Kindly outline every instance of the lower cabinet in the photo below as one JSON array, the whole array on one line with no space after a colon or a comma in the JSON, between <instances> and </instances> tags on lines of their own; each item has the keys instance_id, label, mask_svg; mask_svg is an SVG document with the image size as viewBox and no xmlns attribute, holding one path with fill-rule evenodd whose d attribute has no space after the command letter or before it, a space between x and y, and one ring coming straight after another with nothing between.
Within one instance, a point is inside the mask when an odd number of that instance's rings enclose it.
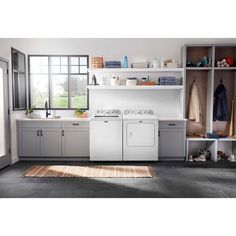
<instances>
[{"instance_id":1,"label":"lower cabinet","mask_svg":"<svg viewBox=\"0 0 236 236\"><path fill-rule=\"evenodd\" d=\"M41 156L46 157L60 157L61 155L61 130L57 128L42 128L40 131L40 144Z\"/></svg>"},{"instance_id":2,"label":"lower cabinet","mask_svg":"<svg viewBox=\"0 0 236 236\"><path fill-rule=\"evenodd\" d=\"M21 157L85 157L89 157L89 122L76 122L46 121L19 121L17 125L18 125L18 155Z\"/></svg>"},{"instance_id":3,"label":"lower cabinet","mask_svg":"<svg viewBox=\"0 0 236 236\"><path fill-rule=\"evenodd\" d=\"M89 152L89 123L83 122L63 122L62 125L62 156L65 157L89 157L90 153Z\"/></svg>"},{"instance_id":4,"label":"lower cabinet","mask_svg":"<svg viewBox=\"0 0 236 236\"><path fill-rule=\"evenodd\" d=\"M24 128L19 128L18 131L18 155L21 156L27 157L31 156L32 157L36 156L40 156L40 131L38 128L34 128L26 127Z\"/></svg>"},{"instance_id":5,"label":"lower cabinet","mask_svg":"<svg viewBox=\"0 0 236 236\"><path fill-rule=\"evenodd\" d=\"M186 126L186 122L184 121L160 121L159 124L159 160L185 160L185 146Z\"/></svg>"}]
</instances>

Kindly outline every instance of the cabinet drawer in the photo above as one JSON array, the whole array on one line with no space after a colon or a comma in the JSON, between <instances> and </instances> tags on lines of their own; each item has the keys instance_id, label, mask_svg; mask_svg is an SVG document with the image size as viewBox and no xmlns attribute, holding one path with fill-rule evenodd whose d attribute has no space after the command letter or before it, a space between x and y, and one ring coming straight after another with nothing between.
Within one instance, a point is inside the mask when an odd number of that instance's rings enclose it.
<instances>
[{"instance_id":1,"label":"cabinet drawer","mask_svg":"<svg viewBox=\"0 0 236 236\"><path fill-rule=\"evenodd\" d=\"M62 124L62 128L89 128L89 121L63 121Z\"/></svg>"},{"instance_id":2,"label":"cabinet drawer","mask_svg":"<svg viewBox=\"0 0 236 236\"><path fill-rule=\"evenodd\" d=\"M185 129L186 127L186 122L184 121L160 121L159 124L159 129L170 129L174 128L173 129L177 128L180 129L178 128L182 129L180 128Z\"/></svg>"},{"instance_id":3,"label":"cabinet drawer","mask_svg":"<svg viewBox=\"0 0 236 236\"><path fill-rule=\"evenodd\" d=\"M18 127L27 128L46 128L61 127L61 122L59 121L53 121L55 120L47 121L35 121L32 120L28 121L18 121Z\"/></svg>"}]
</instances>

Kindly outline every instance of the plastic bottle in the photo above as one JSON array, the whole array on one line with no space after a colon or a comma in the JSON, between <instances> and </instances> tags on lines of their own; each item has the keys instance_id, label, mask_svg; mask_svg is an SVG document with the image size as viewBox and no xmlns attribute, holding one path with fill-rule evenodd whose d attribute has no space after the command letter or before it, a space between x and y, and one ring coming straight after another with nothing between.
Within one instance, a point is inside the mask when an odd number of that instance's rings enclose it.
<instances>
[{"instance_id":1,"label":"plastic bottle","mask_svg":"<svg viewBox=\"0 0 236 236\"><path fill-rule=\"evenodd\" d=\"M161 60L161 68L165 68L165 59L163 57Z\"/></svg>"},{"instance_id":2,"label":"plastic bottle","mask_svg":"<svg viewBox=\"0 0 236 236\"><path fill-rule=\"evenodd\" d=\"M156 56L153 61L153 68L158 68L158 60Z\"/></svg>"},{"instance_id":3,"label":"plastic bottle","mask_svg":"<svg viewBox=\"0 0 236 236\"><path fill-rule=\"evenodd\" d=\"M126 55L124 58L124 68L128 68L128 57Z\"/></svg>"}]
</instances>

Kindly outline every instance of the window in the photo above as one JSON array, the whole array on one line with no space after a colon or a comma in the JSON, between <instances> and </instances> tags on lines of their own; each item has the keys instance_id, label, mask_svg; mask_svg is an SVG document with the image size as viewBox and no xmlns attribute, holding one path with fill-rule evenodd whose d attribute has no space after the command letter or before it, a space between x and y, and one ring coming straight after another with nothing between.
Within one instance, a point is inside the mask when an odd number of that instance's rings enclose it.
<instances>
[{"instance_id":1,"label":"window","mask_svg":"<svg viewBox=\"0 0 236 236\"><path fill-rule=\"evenodd\" d=\"M47 101L50 109L74 109L78 108L83 109L88 109L87 94L88 72L87 73L88 65L88 55L78 56L38 56L30 55L28 59L29 61L29 69L30 91L30 106L39 109L45 108L45 102Z\"/></svg>"},{"instance_id":2,"label":"window","mask_svg":"<svg viewBox=\"0 0 236 236\"><path fill-rule=\"evenodd\" d=\"M13 110L25 110L27 106L27 102L26 85L26 75L25 54L13 48L11 48L12 64L12 73L13 99Z\"/></svg>"}]
</instances>

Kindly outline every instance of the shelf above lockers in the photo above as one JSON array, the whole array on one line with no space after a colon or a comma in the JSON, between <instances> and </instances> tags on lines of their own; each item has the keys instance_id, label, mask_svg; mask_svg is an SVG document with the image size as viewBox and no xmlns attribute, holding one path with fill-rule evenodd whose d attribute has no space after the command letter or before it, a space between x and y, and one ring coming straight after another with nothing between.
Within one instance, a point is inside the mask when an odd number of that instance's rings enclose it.
<instances>
[{"instance_id":1,"label":"shelf above lockers","mask_svg":"<svg viewBox=\"0 0 236 236\"><path fill-rule=\"evenodd\" d=\"M236 71L236 67L214 67L214 70L219 71Z\"/></svg>"},{"instance_id":2,"label":"shelf above lockers","mask_svg":"<svg viewBox=\"0 0 236 236\"><path fill-rule=\"evenodd\" d=\"M201 61L203 57L205 57L206 56L209 60L210 58L210 65L212 64L213 52L213 47L209 45L187 45L186 48L186 53L185 51L186 57L184 61L183 59L184 65L182 66L189 68L193 68L191 67L187 67L187 63L190 63L188 62L195 64ZM204 67L197 67L198 69L202 68L206 68Z\"/></svg>"},{"instance_id":3,"label":"shelf above lockers","mask_svg":"<svg viewBox=\"0 0 236 236\"><path fill-rule=\"evenodd\" d=\"M215 65L216 67L217 61L221 61L221 60L226 58L227 57L232 57L234 60L234 65L231 65L235 67L236 65L236 46L230 45L216 45L215 48Z\"/></svg>"},{"instance_id":4,"label":"shelf above lockers","mask_svg":"<svg viewBox=\"0 0 236 236\"><path fill-rule=\"evenodd\" d=\"M212 70L212 67L186 67L186 70L200 71L207 71Z\"/></svg>"}]
</instances>

